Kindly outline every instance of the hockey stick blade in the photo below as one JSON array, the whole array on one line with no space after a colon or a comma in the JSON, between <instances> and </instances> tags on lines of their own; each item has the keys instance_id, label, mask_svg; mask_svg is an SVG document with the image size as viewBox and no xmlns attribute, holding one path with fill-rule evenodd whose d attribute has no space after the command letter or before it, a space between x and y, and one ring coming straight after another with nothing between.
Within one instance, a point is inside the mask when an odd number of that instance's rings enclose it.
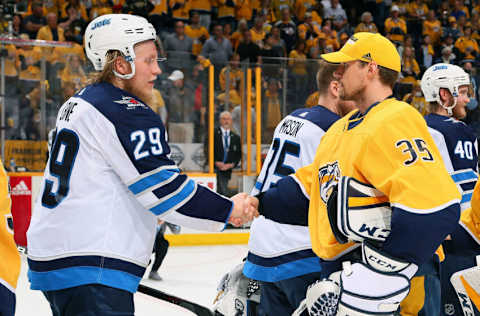
<instances>
[{"instance_id":1,"label":"hockey stick blade","mask_svg":"<svg viewBox=\"0 0 480 316\"><path fill-rule=\"evenodd\" d=\"M187 300L183 299L156 289L140 284L138 288L138 292L163 300L168 302L182 307L194 313L198 316L212 316L214 315L211 310L205 307Z\"/></svg>"}]
</instances>

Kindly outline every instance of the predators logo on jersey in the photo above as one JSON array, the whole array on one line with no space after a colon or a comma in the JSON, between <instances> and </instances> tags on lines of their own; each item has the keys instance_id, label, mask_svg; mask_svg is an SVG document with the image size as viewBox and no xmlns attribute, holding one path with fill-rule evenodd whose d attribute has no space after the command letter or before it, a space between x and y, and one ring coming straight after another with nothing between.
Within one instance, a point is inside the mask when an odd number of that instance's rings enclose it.
<instances>
[{"instance_id":1,"label":"predators logo on jersey","mask_svg":"<svg viewBox=\"0 0 480 316\"><path fill-rule=\"evenodd\" d=\"M320 189L320 195L324 203L326 204L329 197L335 185L337 185L341 175L341 173L337 160L333 163L324 165L320 167L318 173Z\"/></svg>"}]
</instances>

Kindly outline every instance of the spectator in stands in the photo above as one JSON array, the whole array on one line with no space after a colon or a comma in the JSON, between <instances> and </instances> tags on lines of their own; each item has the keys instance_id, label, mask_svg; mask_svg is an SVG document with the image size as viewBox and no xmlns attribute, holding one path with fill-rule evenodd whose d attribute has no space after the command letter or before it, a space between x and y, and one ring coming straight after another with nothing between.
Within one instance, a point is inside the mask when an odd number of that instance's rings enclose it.
<instances>
[{"instance_id":1,"label":"spectator in stands","mask_svg":"<svg viewBox=\"0 0 480 316\"><path fill-rule=\"evenodd\" d=\"M91 2L91 6L89 10L89 16L90 20L92 20L99 16L113 13L112 6L112 4L110 0L90 0Z\"/></svg>"},{"instance_id":2,"label":"spectator in stands","mask_svg":"<svg viewBox=\"0 0 480 316\"><path fill-rule=\"evenodd\" d=\"M458 38L455 43L455 48L457 48L460 54L459 59L475 59L479 52L478 42L472 38L472 29L470 25L467 25L464 29L464 35Z\"/></svg>"},{"instance_id":3,"label":"spectator in stands","mask_svg":"<svg viewBox=\"0 0 480 316\"><path fill-rule=\"evenodd\" d=\"M243 34L245 30L248 30L248 25L246 20L244 19L243 19L239 21L237 26L237 30L232 34L230 39L233 49L236 50L241 40L242 41L243 39Z\"/></svg>"},{"instance_id":4,"label":"spectator in stands","mask_svg":"<svg viewBox=\"0 0 480 316\"><path fill-rule=\"evenodd\" d=\"M391 12L394 5L397 6L399 12L399 16L401 17L405 17L408 13L409 5L409 0L398 0L400 1L395 1L392 3Z\"/></svg>"},{"instance_id":5,"label":"spectator in stands","mask_svg":"<svg viewBox=\"0 0 480 316\"><path fill-rule=\"evenodd\" d=\"M184 83L184 76L183 72L179 70L174 70L168 78L172 82L168 90L167 101L168 99L167 109L169 114L168 119L168 125L169 141L176 143L191 143L193 140L193 121L194 93Z\"/></svg>"},{"instance_id":6,"label":"spectator in stands","mask_svg":"<svg viewBox=\"0 0 480 316\"><path fill-rule=\"evenodd\" d=\"M168 60L168 67L171 69L189 69L190 67L192 58L193 40L189 37L185 35L185 27L183 21L175 21L175 32L169 35L165 39L164 44L164 48L167 54Z\"/></svg>"},{"instance_id":7,"label":"spectator in stands","mask_svg":"<svg viewBox=\"0 0 480 316\"><path fill-rule=\"evenodd\" d=\"M71 6L75 7L80 16L84 21L88 21L89 19L87 13L86 6L79 0L67 0L62 4L62 8L60 10L60 18L63 19L68 17L67 7L70 5Z\"/></svg>"},{"instance_id":8,"label":"spectator in stands","mask_svg":"<svg viewBox=\"0 0 480 316\"><path fill-rule=\"evenodd\" d=\"M48 13L46 17L47 25L40 28L37 34L37 40L58 41L65 41L64 30L58 26L57 21L57 15L54 13ZM50 55L53 51L54 47L42 47L42 52L46 55Z\"/></svg>"},{"instance_id":9,"label":"spectator in stands","mask_svg":"<svg viewBox=\"0 0 480 316\"><path fill-rule=\"evenodd\" d=\"M340 44L338 40L337 33L332 27L332 25L331 20L325 20L322 28L322 32L325 34L326 38L326 45L328 46L332 45L333 50L337 50L340 48Z\"/></svg>"},{"instance_id":10,"label":"spectator in stands","mask_svg":"<svg viewBox=\"0 0 480 316\"><path fill-rule=\"evenodd\" d=\"M60 74L62 85L62 89L64 83L69 82L73 82L75 85L75 89L78 90L87 84L87 77L82 67L80 58L76 55L72 55L68 60L63 70Z\"/></svg>"},{"instance_id":11,"label":"spectator in stands","mask_svg":"<svg viewBox=\"0 0 480 316\"><path fill-rule=\"evenodd\" d=\"M162 0L152 0L150 1L153 5L153 9L149 12L148 21L153 25L155 29L157 34L162 38L164 38L164 33L168 30L166 29L171 29L170 18L172 17L168 13L168 1Z\"/></svg>"},{"instance_id":12,"label":"spectator in stands","mask_svg":"<svg viewBox=\"0 0 480 316\"><path fill-rule=\"evenodd\" d=\"M443 28L443 35L446 36L451 36L455 39L458 39L456 38L460 37L461 33L456 22L456 18L452 16L451 15L448 19L449 25Z\"/></svg>"},{"instance_id":13,"label":"spectator in stands","mask_svg":"<svg viewBox=\"0 0 480 316\"><path fill-rule=\"evenodd\" d=\"M282 10L288 8L291 13L290 9L291 10L292 9L291 4L292 6L292 1L286 0L272 0L271 2L270 0L270 5L271 11L275 18L271 21L278 21L282 19L283 15ZM268 0L266 4L268 5Z\"/></svg>"},{"instance_id":14,"label":"spectator in stands","mask_svg":"<svg viewBox=\"0 0 480 316\"><path fill-rule=\"evenodd\" d=\"M283 53L282 49L275 49L274 46L273 35L270 33L266 35L263 47L260 51L260 54L262 61L263 66L262 70L264 78L274 78L279 76L281 69L280 64L281 62L280 57L283 57Z\"/></svg>"},{"instance_id":15,"label":"spectator in stands","mask_svg":"<svg viewBox=\"0 0 480 316\"><path fill-rule=\"evenodd\" d=\"M413 45L413 37L410 35L406 35L402 44L397 47L397 50L400 56L403 56L403 54L405 47L410 47L415 55L415 49Z\"/></svg>"},{"instance_id":16,"label":"spectator in stands","mask_svg":"<svg viewBox=\"0 0 480 316\"><path fill-rule=\"evenodd\" d=\"M42 52L40 47L34 47L30 45L26 45L16 49L19 56L21 63L19 78L21 81L19 87L25 91L30 91L29 89L32 85L32 81L35 85L40 79L40 61L42 57ZM28 39L27 34L23 34L19 37L23 39Z\"/></svg>"},{"instance_id":17,"label":"spectator in stands","mask_svg":"<svg viewBox=\"0 0 480 316\"><path fill-rule=\"evenodd\" d=\"M43 27L47 23L45 18L43 15L43 7L41 2L33 2L31 6L32 10L32 14L25 17L23 21L24 25L24 28L30 39L35 39L37 35L38 30Z\"/></svg>"},{"instance_id":18,"label":"spectator in stands","mask_svg":"<svg viewBox=\"0 0 480 316\"><path fill-rule=\"evenodd\" d=\"M428 7L424 2L424 0L414 0L409 4L408 11L408 15L416 24L420 23L421 26L422 21L426 19L426 16L428 12Z\"/></svg>"},{"instance_id":19,"label":"spectator in stands","mask_svg":"<svg viewBox=\"0 0 480 316\"><path fill-rule=\"evenodd\" d=\"M191 14L191 23L185 26L185 35L193 40L192 52L194 56L198 56L201 52L204 43L210 36L206 28L200 24L200 14L194 10Z\"/></svg>"},{"instance_id":20,"label":"spectator in stands","mask_svg":"<svg viewBox=\"0 0 480 316\"><path fill-rule=\"evenodd\" d=\"M237 0L217 0L218 2L218 12L217 14L218 22L223 26L227 24L230 24L231 30L235 29L236 25L235 14L235 1Z\"/></svg>"},{"instance_id":21,"label":"spectator in stands","mask_svg":"<svg viewBox=\"0 0 480 316\"><path fill-rule=\"evenodd\" d=\"M204 27L205 29L209 30L211 22L212 6L212 0L192 0L191 3L190 9L190 13L192 16L194 12L199 14L199 21L200 25Z\"/></svg>"},{"instance_id":22,"label":"spectator in stands","mask_svg":"<svg viewBox=\"0 0 480 316\"><path fill-rule=\"evenodd\" d=\"M259 48L263 48L263 41L265 37L266 33L266 32L263 28L264 21L264 17L262 16L256 16L254 20L254 26L250 29L251 37L252 42L256 44Z\"/></svg>"},{"instance_id":23,"label":"spectator in stands","mask_svg":"<svg viewBox=\"0 0 480 316\"><path fill-rule=\"evenodd\" d=\"M401 69L403 78L401 80L402 83L414 83L419 77L420 73L420 69L418 64L414 56L412 48L407 46L404 50L403 52Z\"/></svg>"},{"instance_id":24,"label":"spectator in stands","mask_svg":"<svg viewBox=\"0 0 480 316\"><path fill-rule=\"evenodd\" d=\"M347 24L348 23L347 16L344 9L339 5L339 0L331 0L331 4L329 8L326 8L324 14L324 18L329 19L333 21L333 28L337 31L342 31Z\"/></svg>"},{"instance_id":25,"label":"spectator in stands","mask_svg":"<svg viewBox=\"0 0 480 316\"><path fill-rule=\"evenodd\" d=\"M153 90L152 99L149 104L150 108L156 113L159 115L164 125L166 126L167 122L167 112L164 99L163 98L161 93L158 89L154 88Z\"/></svg>"},{"instance_id":26,"label":"spectator in stands","mask_svg":"<svg viewBox=\"0 0 480 316\"><path fill-rule=\"evenodd\" d=\"M295 0L293 5L294 11L293 11L299 23L304 22L306 13L309 12L311 16L311 11L316 4L316 0Z\"/></svg>"},{"instance_id":27,"label":"spectator in stands","mask_svg":"<svg viewBox=\"0 0 480 316\"><path fill-rule=\"evenodd\" d=\"M443 0L438 7L436 13L439 18L440 16L440 20L444 21L447 20L450 15L451 11L450 5L448 0Z\"/></svg>"},{"instance_id":28,"label":"spectator in stands","mask_svg":"<svg viewBox=\"0 0 480 316\"><path fill-rule=\"evenodd\" d=\"M234 53L232 56L228 66L223 67L220 73L219 78L219 82L221 89L221 91L225 91L227 86L227 79L228 77L229 85L230 89L239 89L241 79L243 75L243 71L240 68L240 56L238 53Z\"/></svg>"},{"instance_id":29,"label":"spectator in stands","mask_svg":"<svg viewBox=\"0 0 480 316\"><path fill-rule=\"evenodd\" d=\"M256 1L252 0L240 0L235 2L235 17L237 21L244 19L247 21L251 21L252 19L253 14L254 4ZM250 22L249 25L251 25Z\"/></svg>"},{"instance_id":30,"label":"spectator in stands","mask_svg":"<svg viewBox=\"0 0 480 316\"><path fill-rule=\"evenodd\" d=\"M279 28L275 26L271 28L272 40L272 49L276 51L280 54L281 57L285 57L287 53L287 49L285 41L281 38L281 33L280 28Z\"/></svg>"},{"instance_id":31,"label":"spectator in stands","mask_svg":"<svg viewBox=\"0 0 480 316\"><path fill-rule=\"evenodd\" d=\"M282 119L282 107L281 98L279 93L281 86L280 82L274 78L270 78L267 82L267 88L264 95L262 99L263 103L262 110L262 124L265 128L262 134L262 143L266 143L271 142L274 131L277 125Z\"/></svg>"},{"instance_id":32,"label":"spectator in stands","mask_svg":"<svg viewBox=\"0 0 480 316\"><path fill-rule=\"evenodd\" d=\"M452 54L452 49L448 46L443 46L441 50L441 55L436 61L435 59L435 63L440 63L455 64L456 56L453 52Z\"/></svg>"},{"instance_id":33,"label":"spectator in stands","mask_svg":"<svg viewBox=\"0 0 480 316\"><path fill-rule=\"evenodd\" d=\"M213 32L213 36L208 39L202 49L201 56L208 59L215 67L218 71L224 67L229 60L232 54L232 48L231 44L229 40L224 38L222 25L214 25Z\"/></svg>"},{"instance_id":34,"label":"spectator in stands","mask_svg":"<svg viewBox=\"0 0 480 316\"><path fill-rule=\"evenodd\" d=\"M305 42L302 40L298 40L296 44L295 49L292 50L289 55L288 65L290 66L294 81L294 94L292 99L294 104L291 104L295 107L301 107L304 103L307 93L306 89L307 89L308 80L307 73L307 63L306 56L304 52L305 48ZM289 112L293 110L293 108L288 110Z\"/></svg>"},{"instance_id":35,"label":"spectator in stands","mask_svg":"<svg viewBox=\"0 0 480 316\"><path fill-rule=\"evenodd\" d=\"M279 28L281 37L285 42L287 54L294 47L296 40L296 25L291 18L290 11L289 7L284 7L281 11L281 19L275 23L275 27Z\"/></svg>"},{"instance_id":36,"label":"spectator in stands","mask_svg":"<svg viewBox=\"0 0 480 316\"><path fill-rule=\"evenodd\" d=\"M190 11L191 5L191 1L185 0L170 0L169 3L170 9L171 7L171 12L174 25L176 25L176 22L182 21L184 24L188 22L189 18Z\"/></svg>"},{"instance_id":37,"label":"spectator in stands","mask_svg":"<svg viewBox=\"0 0 480 316\"><path fill-rule=\"evenodd\" d=\"M217 193L227 196L232 195L228 187L228 183L231 177L232 170L240 161L242 152L241 151L240 137L232 131L232 116L230 112L225 111L220 114L220 126L215 130L214 137L214 163L217 176Z\"/></svg>"},{"instance_id":38,"label":"spectator in stands","mask_svg":"<svg viewBox=\"0 0 480 316\"><path fill-rule=\"evenodd\" d=\"M429 35L424 35L423 40L423 42L420 51L421 61L421 67L422 71L426 70L427 69L433 64L433 60L435 53L433 46L431 42L430 37Z\"/></svg>"},{"instance_id":39,"label":"spectator in stands","mask_svg":"<svg viewBox=\"0 0 480 316\"><path fill-rule=\"evenodd\" d=\"M459 18L463 16L467 18L469 18L469 12L467 7L465 7L463 1L459 0L455 0L455 4L454 9L450 12L451 16L454 16L458 21L459 19Z\"/></svg>"},{"instance_id":40,"label":"spectator in stands","mask_svg":"<svg viewBox=\"0 0 480 316\"><path fill-rule=\"evenodd\" d=\"M223 30L223 34L224 38L230 41L231 42L232 29L231 24L228 23L224 25Z\"/></svg>"},{"instance_id":41,"label":"spectator in stands","mask_svg":"<svg viewBox=\"0 0 480 316\"><path fill-rule=\"evenodd\" d=\"M372 14L367 11L361 14L361 23L356 26L354 33L363 32L379 33L378 32L378 30L373 20Z\"/></svg>"},{"instance_id":42,"label":"spectator in stands","mask_svg":"<svg viewBox=\"0 0 480 316\"><path fill-rule=\"evenodd\" d=\"M437 19L435 15L435 11L431 9L428 12L426 20L423 23L423 30L422 34L425 35L423 36L428 35L433 46L440 44L439 43L440 39L442 35L442 29L441 22Z\"/></svg>"},{"instance_id":43,"label":"spectator in stands","mask_svg":"<svg viewBox=\"0 0 480 316\"><path fill-rule=\"evenodd\" d=\"M261 62L260 51L260 47L252 41L252 34L249 30L245 30L243 34L243 41L241 41L237 49L237 53L239 54L241 62L246 62L252 64L257 64Z\"/></svg>"},{"instance_id":44,"label":"spectator in stands","mask_svg":"<svg viewBox=\"0 0 480 316\"><path fill-rule=\"evenodd\" d=\"M75 36L75 41L81 45L83 40L83 35L87 24L85 20L83 20L76 7L70 4L66 8L68 16L60 20L59 27L65 30L72 28L73 32L73 36Z\"/></svg>"},{"instance_id":45,"label":"spectator in stands","mask_svg":"<svg viewBox=\"0 0 480 316\"><path fill-rule=\"evenodd\" d=\"M13 15L12 24L12 35L17 37L21 34L26 32L25 28L24 30L23 20L22 16L19 14L15 14Z\"/></svg>"},{"instance_id":46,"label":"spectator in stands","mask_svg":"<svg viewBox=\"0 0 480 316\"><path fill-rule=\"evenodd\" d=\"M313 42L313 40L319 36L321 32L321 26L314 22L313 19L311 12L307 12L304 16L304 23L299 25L298 28L298 35L299 39L300 39Z\"/></svg>"},{"instance_id":47,"label":"spectator in stands","mask_svg":"<svg viewBox=\"0 0 480 316\"><path fill-rule=\"evenodd\" d=\"M407 33L407 26L405 20L399 17L399 6L393 5L391 9L391 17L387 18L385 22L385 31L389 39L398 45L404 41L404 37Z\"/></svg>"},{"instance_id":48,"label":"spectator in stands","mask_svg":"<svg viewBox=\"0 0 480 316\"><path fill-rule=\"evenodd\" d=\"M429 113L428 108L429 104L425 99L423 95L421 89L420 82L421 81L417 80L413 83L412 88L412 92L408 93L403 97L403 101L411 105L415 108L424 116Z\"/></svg>"}]
</instances>

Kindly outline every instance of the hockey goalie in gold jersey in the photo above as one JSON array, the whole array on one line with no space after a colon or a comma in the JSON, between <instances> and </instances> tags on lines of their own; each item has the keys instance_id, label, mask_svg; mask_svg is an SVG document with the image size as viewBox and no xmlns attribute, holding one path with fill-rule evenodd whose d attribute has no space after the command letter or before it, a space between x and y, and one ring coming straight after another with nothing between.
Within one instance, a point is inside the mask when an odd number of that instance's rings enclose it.
<instances>
[{"instance_id":1,"label":"hockey goalie in gold jersey","mask_svg":"<svg viewBox=\"0 0 480 316\"><path fill-rule=\"evenodd\" d=\"M344 99L355 101L358 108L331 126L324 136L317 150L314 163L277 182L276 186L260 195L260 214L277 221L292 224L308 223L314 252L320 257L324 276L342 289L324 296L325 283L320 282L307 292L307 302L313 292L319 295L309 305L309 314L318 315L317 311L335 307L327 315L394 315L400 302L408 293L411 279L420 264L433 254L445 237L454 230L460 214L460 195L455 184L449 175L422 116L411 106L394 98L391 91L400 71L400 58L393 44L380 34L355 33L339 52L321 55L327 62L343 64L338 75L344 89ZM382 208L391 211L391 222L388 228L355 223L373 212L382 212ZM337 192L334 204L338 213L327 211L327 203L333 192ZM338 302L332 305L325 298L336 297Z\"/></svg>"},{"instance_id":2,"label":"hockey goalie in gold jersey","mask_svg":"<svg viewBox=\"0 0 480 316\"><path fill-rule=\"evenodd\" d=\"M13 222L11 214L11 202L9 190L8 178L2 163L0 161L0 224L0 255L1 258L0 263L0 315L5 316L13 316L15 312L15 305L16 301L15 296L15 291L20 270L20 257L14 241L13 232Z\"/></svg>"}]
</instances>

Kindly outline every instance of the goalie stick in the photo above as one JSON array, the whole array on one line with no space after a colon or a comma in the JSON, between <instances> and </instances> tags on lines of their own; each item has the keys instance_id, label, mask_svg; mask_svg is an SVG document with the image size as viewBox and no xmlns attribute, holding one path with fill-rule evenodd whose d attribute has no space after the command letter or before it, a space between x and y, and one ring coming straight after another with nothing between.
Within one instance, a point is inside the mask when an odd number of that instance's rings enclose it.
<instances>
[{"instance_id":1,"label":"goalie stick","mask_svg":"<svg viewBox=\"0 0 480 316\"><path fill-rule=\"evenodd\" d=\"M205 307L187 300L178 297L150 287L140 284L138 288L138 292L163 300L168 302L182 307L194 313L199 316L214 316L211 310Z\"/></svg>"}]
</instances>

